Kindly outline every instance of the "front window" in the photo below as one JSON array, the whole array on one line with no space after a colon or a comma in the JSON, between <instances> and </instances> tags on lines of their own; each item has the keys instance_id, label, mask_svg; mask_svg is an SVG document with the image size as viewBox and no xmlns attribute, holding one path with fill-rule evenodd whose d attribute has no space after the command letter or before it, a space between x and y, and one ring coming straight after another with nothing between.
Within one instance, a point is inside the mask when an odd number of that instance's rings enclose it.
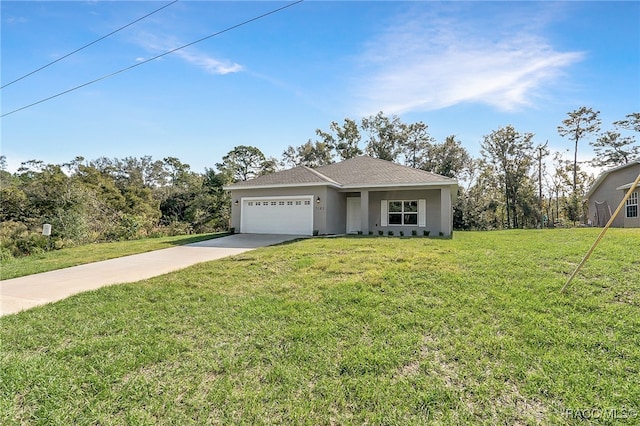
<instances>
[{"instance_id":1,"label":"front window","mask_svg":"<svg viewBox=\"0 0 640 426\"><path fill-rule=\"evenodd\" d=\"M631 196L627 199L626 204L626 217L629 218L638 217L638 192L635 192L631 194Z\"/></svg>"},{"instance_id":2,"label":"front window","mask_svg":"<svg viewBox=\"0 0 640 426\"><path fill-rule=\"evenodd\" d=\"M389 201L388 208L388 225L418 225L418 202L416 199L411 201Z\"/></svg>"}]
</instances>

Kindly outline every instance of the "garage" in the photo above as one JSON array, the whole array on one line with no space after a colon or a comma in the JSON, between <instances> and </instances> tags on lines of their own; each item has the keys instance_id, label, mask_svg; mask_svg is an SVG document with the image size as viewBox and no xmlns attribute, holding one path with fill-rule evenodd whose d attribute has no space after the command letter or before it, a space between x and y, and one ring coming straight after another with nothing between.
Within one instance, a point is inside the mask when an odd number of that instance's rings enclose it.
<instances>
[{"instance_id":1,"label":"garage","mask_svg":"<svg viewBox=\"0 0 640 426\"><path fill-rule=\"evenodd\" d=\"M240 232L245 233L270 234L311 235L313 230L313 213L312 196L292 196L290 197L246 197L241 199L241 221Z\"/></svg>"}]
</instances>

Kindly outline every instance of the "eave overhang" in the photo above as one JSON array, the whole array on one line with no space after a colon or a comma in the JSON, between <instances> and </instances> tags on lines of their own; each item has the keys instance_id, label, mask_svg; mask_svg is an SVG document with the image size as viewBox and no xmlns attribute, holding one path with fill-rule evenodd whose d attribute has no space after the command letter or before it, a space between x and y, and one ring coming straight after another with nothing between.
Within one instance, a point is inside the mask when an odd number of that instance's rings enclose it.
<instances>
[{"instance_id":1,"label":"eave overhang","mask_svg":"<svg viewBox=\"0 0 640 426\"><path fill-rule=\"evenodd\" d=\"M341 185L336 183L324 182L308 183L286 184L254 185L245 185L239 186L233 185L223 186L223 189L229 191L256 190L270 189L293 188L320 187L329 187L337 189L340 192L382 190L392 191L395 190L414 190L431 189L439 187L452 187L454 195L458 186L458 181L438 181L434 182L412 183L377 184L369 185L361 184Z\"/></svg>"},{"instance_id":2,"label":"eave overhang","mask_svg":"<svg viewBox=\"0 0 640 426\"><path fill-rule=\"evenodd\" d=\"M633 184L635 182L630 182L630 183L617 187L616 190L629 190ZM636 188L638 187L637 185Z\"/></svg>"},{"instance_id":3,"label":"eave overhang","mask_svg":"<svg viewBox=\"0 0 640 426\"><path fill-rule=\"evenodd\" d=\"M249 190L264 189L288 188L317 187L321 187L325 186L337 188L340 188L340 185L328 182L315 182L313 183L282 184L255 185L250 185L234 186L236 185L223 186L223 189L229 191Z\"/></svg>"}]
</instances>

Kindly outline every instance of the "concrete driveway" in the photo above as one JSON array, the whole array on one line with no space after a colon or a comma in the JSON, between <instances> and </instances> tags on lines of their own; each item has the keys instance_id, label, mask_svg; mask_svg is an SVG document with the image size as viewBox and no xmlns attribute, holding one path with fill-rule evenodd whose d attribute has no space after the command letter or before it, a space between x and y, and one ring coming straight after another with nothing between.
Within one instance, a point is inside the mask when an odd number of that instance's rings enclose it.
<instances>
[{"instance_id":1,"label":"concrete driveway","mask_svg":"<svg viewBox=\"0 0 640 426\"><path fill-rule=\"evenodd\" d=\"M242 253L257 248L281 243L303 237L293 235L238 234L170 248L72 267L13 279L0 281L0 316L11 314L37 306L63 299L77 293L115 284L142 280L174 271L202 262L213 260Z\"/></svg>"}]
</instances>

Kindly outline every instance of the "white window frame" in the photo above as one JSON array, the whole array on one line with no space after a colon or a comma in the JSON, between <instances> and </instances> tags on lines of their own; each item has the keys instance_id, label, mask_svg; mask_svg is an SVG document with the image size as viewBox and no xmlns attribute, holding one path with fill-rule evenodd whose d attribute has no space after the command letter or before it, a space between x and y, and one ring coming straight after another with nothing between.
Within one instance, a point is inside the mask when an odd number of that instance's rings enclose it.
<instances>
[{"instance_id":1,"label":"white window frame","mask_svg":"<svg viewBox=\"0 0 640 426\"><path fill-rule=\"evenodd\" d=\"M405 200L381 200L381 226L385 227L389 226L408 227L415 227L422 228L426 227L426 199L407 199ZM404 212L406 202L413 202L417 203L417 212ZM389 216L392 214L401 214L401 224L393 224L389 223ZM389 208L390 203L397 202L401 203L401 212L391 212ZM405 224L405 214L416 214L416 223L410 224Z\"/></svg>"},{"instance_id":2,"label":"white window frame","mask_svg":"<svg viewBox=\"0 0 640 426\"><path fill-rule=\"evenodd\" d=\"M626 201L626 206L625 211L627 219L628 218L634 218L638 217L638 192L633 192L630 196ZM635 210L635 215L630 215L630 210ZM635 209L630 208L635 207Z\"/></svg>"}]
</instances>

